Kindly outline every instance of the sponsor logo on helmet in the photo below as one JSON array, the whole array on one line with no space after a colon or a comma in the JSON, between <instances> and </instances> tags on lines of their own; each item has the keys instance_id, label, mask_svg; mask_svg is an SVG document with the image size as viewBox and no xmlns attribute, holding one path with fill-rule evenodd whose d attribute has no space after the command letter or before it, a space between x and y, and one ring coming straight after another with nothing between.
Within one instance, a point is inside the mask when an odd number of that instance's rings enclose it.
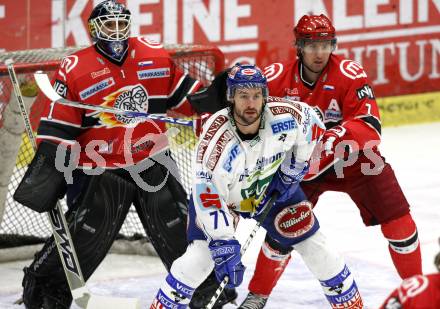
<instances>
[{"instance_id":1,"label":"sponsor logo on helmet","mask_svg":"<svg viewBox=\"0 0 440 309\"><path fill-rule=\"evenodd\" d=\"M245 68L247 69L243 69L241 72L242 74L251 76L256 74L257 72L257 70L249 68Z\"/></svg>"}]
</instances>

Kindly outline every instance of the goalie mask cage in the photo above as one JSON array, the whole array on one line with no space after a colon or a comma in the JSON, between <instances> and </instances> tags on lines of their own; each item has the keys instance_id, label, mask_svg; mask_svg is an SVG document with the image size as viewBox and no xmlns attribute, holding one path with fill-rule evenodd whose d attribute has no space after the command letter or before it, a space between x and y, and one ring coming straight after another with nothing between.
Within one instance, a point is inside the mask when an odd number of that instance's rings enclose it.
<instances>
[{"instance_id":1,"label":"goalie mask cage","mask_svg":"<svg viewBox=\"0 0 440 309\"><path fill-rule=\"evenodd\" d=\"M58 68L60 61L63 57L80 49L78 46L69 48L28 50L4 53L0 54L0 152L1 156L0 165L0 249L40 243L51 234L51 228L46 215L35 212L14 201L12 197L34 155L32 146L24 132L22 116L19 111L16 99L4 61L8 59L13 59L15 68L23 97L28 109L31 122L34 132L38 126L40 115L42 111L41 96L32 74L40 70L48 74L50 78ZM218 48L209 46L193 45L165 45L175 63L186 73L202 82L205 86L209 85L216 73L220 72L224 66L224 56ZM170 147L178 166L182 183L188 194L190 189L191 155L195 145L196 139L191 127L178 126L179 133L169 140ZM145 232L133 206L132 206L120 231L120 237L129 239L143 238ZM65 202L61 200L63 207L67 210Z\"/></svg>"}]
</instances>

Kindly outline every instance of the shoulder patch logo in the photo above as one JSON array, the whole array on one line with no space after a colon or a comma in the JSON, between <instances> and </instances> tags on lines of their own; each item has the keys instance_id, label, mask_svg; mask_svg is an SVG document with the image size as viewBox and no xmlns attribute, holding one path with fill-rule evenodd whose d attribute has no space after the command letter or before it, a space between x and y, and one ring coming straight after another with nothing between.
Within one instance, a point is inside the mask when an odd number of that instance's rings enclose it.
<instances>
[{"instance_id":1,"label":"shoulder patch logo","mask_svg":"<svg viewBox=\"0 0 440 309\"><path fill-rule=\"evenodd\" d=\"M341 61L340 65L340 69L343 74L349 78L355 80L353 79L362 78L366 78L367 76L364 70L360 64L354 61L345 59L347 60L345 60Z\"/></svg>"},{"instance_id":2,"label":"shoulder patch logo","mask_svg":"<svg viewBox=\"0 0 440 309\"><path fill-rule=\"evenodd\" d=\"M163 48L163 45L160 43L150 39L143 37L137 37L137 40L143 44L153 49L158 49Z\"/></svg>"},{"instance_id":3,"label":"shoulder patch logo","mask_svg":"<svg viewBox=\"0 0 440 309\"><path fill-rule=\"evenodd\" d=\"M75 55L71 55L64 58L63 59L61 63L60 67L65 70L66 73L68 73L77 65L78 61L78 57Z\"/></svg>"},{"instance_id":4,"label":"shoulder patch logo","mask_svg":"<svg viewBox=\"0 0 440 309\"><path fill-rule=\"evenodd\" d=\"M280 63L274 63L264 68L264 75L266 76L267 80L267 82L269 82L277 78L283 71L283 65Z\"/></svg>"},{"instance_id":5,"label":"shoulder patch logo","mask_svg":"<svg viewBox=\"0 0 440 309\"><path fill-rule=\"evenodd\" d=\"M370 99L375 99L374 93L371 87L367 84L366 84L362 87L357 89L356 92L358 99L361 100L367 97Z\"/></svg>"}]
</instances>

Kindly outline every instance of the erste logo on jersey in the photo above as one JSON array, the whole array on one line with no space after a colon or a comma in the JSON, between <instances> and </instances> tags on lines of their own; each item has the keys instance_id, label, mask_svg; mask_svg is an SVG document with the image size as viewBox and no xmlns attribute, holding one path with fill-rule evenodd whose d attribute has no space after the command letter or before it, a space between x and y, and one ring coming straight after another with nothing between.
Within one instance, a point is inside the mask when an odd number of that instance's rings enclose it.
<instances>
[{"instance_id":1,"label":"erste logo on jersey","mask_svg":"<svg viewBox=\"0 0 440 309\"><path fill-rule=\"evenodd\" d=\"M349 78L355 80L353 79L362 78L366 78L367 76L364 70L360 64L356 62L351 60L346 59L341 61L340 65L340 69L343 74Z\"/></svg>"},{"instance_id":2,"label":"erste logo on jersey","mask_svg":"<svg viewBox=\"0 0 440 309\"><path fill-rule=\"evenodd\" d=\"M138 112L142 112L146 113L148 110L148 91L140 84L124 87L106 96L102 105L106 107L113 107L117 109ZM103 124L110 127L119 126L133 126L143 119L128 116L121 114L104 113L100 113L99 118Z\"/></svg>"},{"instance_id":3,"label":"erste logo on jersey","mask_svg":"<svg viewBox=\"0 0 440 309\"><path fill-rule=\"evenodd\" d=\"M277 121L271 122L271 128L273 133L275 134L283 132L292 130L297 127L295 122L293 119L289 118L285 118Z\"/></svg>"}]
</instances>

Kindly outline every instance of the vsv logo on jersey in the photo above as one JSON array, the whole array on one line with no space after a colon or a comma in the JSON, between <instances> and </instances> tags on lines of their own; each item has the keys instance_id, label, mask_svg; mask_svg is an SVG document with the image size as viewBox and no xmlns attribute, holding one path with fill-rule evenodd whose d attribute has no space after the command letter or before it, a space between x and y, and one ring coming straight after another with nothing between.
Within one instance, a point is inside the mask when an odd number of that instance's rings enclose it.
<instances>
[{"instance_id":1,"label":"vsv logo on jersey","mask_svg":"<svg viewBox=\"0 0 440 309\"><path fill-rule=\"evenodd\" d=\"M282 119L280 120L275 122L271 122L271 125L272 131L274 134L281 133L281 132L293 130L295 127L296 129L296 124L294 120L292 119Z\"/></svg>"},{"instance_id":2,"label":"vsv logo on jersey","mask_svg":"<svg viewBox=\"0 0 440 309\"><path fill-rule=\"evenodd\" d=\"M224 164L223 162L223 167L227 172L231 172L232 168L232 163L241 152L241 148L240 148L239 144L234 144L236 145L233 145L229 152L229 153L225 159Z\"/></svg>"},{"instance_id":3,"label":"vsv logo on jersey","mask_svg":"<svg viewBox=\"0 0 440 309\"><path fill-rule=\"evenodd\" d=\"M170 68L160 68L156 69L151 69L147 70L137 71L137 75L139 80L149 79L156 78L162 78L169 77L170 75Z\"/></svg>"},{"instance_id":4,"label":"vsv logo on jersey","mask_svg":"<svg viewBox=\"0 0 440 309\"><path fill-rule=\"evenodd\" d=\"M203 209L205 209L213 207L220 209L221 207L221 203L219 195L216 189L213 185L209 184L197 184L196 187L196 195L198 200L198 204L203 206L202 210Z\"/></svg>"},{"instance_id":5,"label":"vsv logo on jersey","mask_svg":"<svg viewBox=\"0 0 440 309\"><path fill-rule=\"evenodd\" d=\"M79 92L80 97L83 101L84 100L96 94L97 93L102 91L116 84L112 76L95 84Z\"/></svg>"}]
</instances>

